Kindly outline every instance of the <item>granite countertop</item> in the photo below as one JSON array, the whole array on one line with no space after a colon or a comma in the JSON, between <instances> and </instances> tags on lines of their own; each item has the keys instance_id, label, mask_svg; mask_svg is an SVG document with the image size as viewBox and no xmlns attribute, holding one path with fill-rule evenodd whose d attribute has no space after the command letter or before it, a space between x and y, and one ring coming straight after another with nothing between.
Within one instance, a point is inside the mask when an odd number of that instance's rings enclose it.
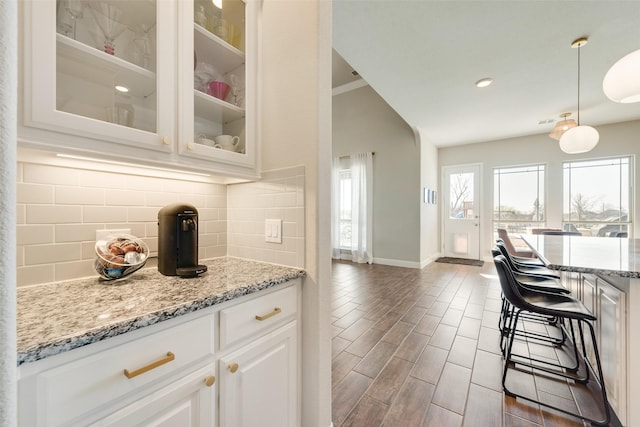
<instances>
[{"instance_id":1,"label":"granite countertop","mask_svg":"<svg viewBox=\"0 0 640 427\"><path fill-rule=\"evenodd\" d=\"M573 272L598 274L626 278L640 278L640 239L601 237L576 236L540 235L521 235L522 238L550 269Z\"/></svg>"},{"instance_id":2,"label":"granite countertop","mask_svg":"<svg viewBox=\"0 0 640 427\"><path fill-rule=\"evenodd\" d=\"M155 267L144 268L124 279L116 281L105 281L98 278L89 278L17 288L17 331L18 365L27 362L31 362L163 321L184 314L218 304L307 275L303 270L249 260L227 257L200 261L209 267L206 273L196 278L167 277L159 273Z\"/></svg>"}]
</instances>

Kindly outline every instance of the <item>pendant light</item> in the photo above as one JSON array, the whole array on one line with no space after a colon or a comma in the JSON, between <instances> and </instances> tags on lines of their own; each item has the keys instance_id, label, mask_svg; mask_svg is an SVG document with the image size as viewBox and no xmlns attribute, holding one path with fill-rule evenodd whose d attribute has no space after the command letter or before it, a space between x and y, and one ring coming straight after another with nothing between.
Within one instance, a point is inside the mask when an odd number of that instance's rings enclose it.
<instances>
[{"instance_id":1,"label":"pendant light","mask_svg":"<svg viewBox=\"0 0 640 427\"><path fill-rule=\"evenodd\" d=\"M563 120L558 121L553 129L548 135L553 139L559 140L564 133L569 129L577 126L575 120L571 119L567 119L571 114L569 111L560 115L560 118Z\"/></svg>"},{"instance_id":2,"label":"pendant light","mask_svg":"<svg viewBox=\"0 0 640 427\"><path fill-rule=\"evenodd\" d=\"M631 103L640 102L640 49L628 54L616 62L609 70L606 74L603 80L603 90L606 96L613 101L621 103Z\"/></svg>"},{"instance_id":3,"label":"pendant light","mask_svg":"<svg viewBox=\"0 0 640 427\"><path fill-rule=\"evenodd\" d=\"M577 85L578 89L577 122L578 126L569 129L562 135L559 141L560 148L566 153L571 154L575 154L587 152L594 148L597 144L599 140L599 133L595 128L588 126L580 125L580 53L581 47L587 44L588 39L585 37L574 40L570 47L578 49L578 64Z\"/></svg>"}]
</instances>

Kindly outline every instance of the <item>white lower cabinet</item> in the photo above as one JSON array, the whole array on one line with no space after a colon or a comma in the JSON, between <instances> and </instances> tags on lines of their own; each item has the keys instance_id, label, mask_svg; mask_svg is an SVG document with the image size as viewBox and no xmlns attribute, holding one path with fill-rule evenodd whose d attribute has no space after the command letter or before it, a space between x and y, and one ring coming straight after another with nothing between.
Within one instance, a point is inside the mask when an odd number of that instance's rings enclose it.
<instances>
[{"instance_id":1,"label":"white lower cabinet","mask_svg":"<svg viewBox=\"0 0 640 427\"><path fill-rule=\"evenodd\" d=\"M102 426L125 427L129 426L178 427L206 427L213 426L215 422L215 387L214 365L211 364L170 384L92 424L92 426Z\"/></svg>"},{"instance_id":2,"label":"white lower cabinet","mask_svg":"<svg viewBox=\"0 0 640 427\"><path fill-rule=\"evenodd\" d=\"M626 357L627 353L626 340L626 308L625 293L598 277L598 291L597 295L598 315L598 342L601 361L608 399L623 425L626 425L627 404L626 400L627 396L627 362Z\"/></svg>"},{"instance_id":3,"label":"white lower cabinet","mask_svg":"<svg viewBox=\"0 0 640 427\"><path fill-rule=\"evenodd\" d=\"M626 297L625 293L601 277L591 274L582 274L578 295L580 299L588 309L597 319L594 324L599 354L607 393L608 401L623 425L626 425L627 411L627 358ZM591 339L585 337L585 343L588 358L591 365L595 368L597 361L595 355L595 350ZM585 327L585 336L589 334Z\"/></svg>"},{"instance_id":4,"label":"white lower cabinet","mask_svg":"<svg viewBox=\"0 0 640 427\"><path fill-rule=\"evenodd\" d=\"M294 427L300 425L298 418L298 382L297 322L293 321L285 326L220 359L219 363L220 389L220 426L247 427L259 426L268 427Z\"/></svg>"},{"instance_id":5,"label":"white lower cabinet","mask_svg":"<svg viewBox=\"0 0 640 427\"><path fill-rule=\"evenodd\" d=\"M300 403L299 392L299 288L301 281L297 279L274 289L260 292L150 326L31 363L26 363L18 368L18 418L20 427L104 426L213 427L272 426L299 426ZM221 323L227 334L242 329L242 334L236 334L231 345L220 339ZM218 365L220 378L215 374Z\"/></svg>"}]
</instances>

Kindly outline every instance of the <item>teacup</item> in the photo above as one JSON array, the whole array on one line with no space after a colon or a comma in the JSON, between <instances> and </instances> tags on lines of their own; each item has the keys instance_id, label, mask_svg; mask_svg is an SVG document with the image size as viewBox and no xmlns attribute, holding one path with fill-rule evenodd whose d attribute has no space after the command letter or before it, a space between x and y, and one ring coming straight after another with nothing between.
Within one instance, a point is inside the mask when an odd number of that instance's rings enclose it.
<instances>
[{"instance_id":1,"label":"teacup","mask_svg":"<svg viewBox=\"0 0 640 427\"><path fill-rule=\"evenodd\" d=\"M223 149L231 151L236 151L237 148L240 141L240 139L238 136L226 135L221 135L214 137L215 143L214 147Z\"/></svg>"},{"instance_id":2,"label":"teacup","mask_svg":"<svg viewBox=\"0 0 640 427\"><path fill-rule=\"evenodd\" d=\"M215 145L215 141L207 138L207 136L203 134L199 134L196 138L196 141L197 143L213 147Z\"/></svg>"}]
</instances>

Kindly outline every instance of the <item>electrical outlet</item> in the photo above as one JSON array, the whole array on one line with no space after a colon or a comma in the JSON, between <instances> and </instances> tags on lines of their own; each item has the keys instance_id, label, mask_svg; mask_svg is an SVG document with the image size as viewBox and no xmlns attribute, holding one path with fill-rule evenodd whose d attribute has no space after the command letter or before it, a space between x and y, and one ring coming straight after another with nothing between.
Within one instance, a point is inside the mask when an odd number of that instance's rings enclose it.
<instances>
[{"instance_id":1,"label":"electrical outlet","mask_svg":"<svg viewBox=\"0 0 640 427\"><path fill-rule=\"evenodd\" d=\"M265 222L265 241L273 243L282 243L282 219L266 219Z\"/></svg>"},{"instance_id":2,"label":"electrical outlet","mask_svg":"<svg viewBox=\"0 0 640 427\"><path fill-rule=\"evenodd\" d=\"M125 228L127 229L102 229L96 230L96 241L103 240L105 240L107 236L111 235L112 234L131 234L131 229L129 228Z\"/></svg>"}]
</instances>

